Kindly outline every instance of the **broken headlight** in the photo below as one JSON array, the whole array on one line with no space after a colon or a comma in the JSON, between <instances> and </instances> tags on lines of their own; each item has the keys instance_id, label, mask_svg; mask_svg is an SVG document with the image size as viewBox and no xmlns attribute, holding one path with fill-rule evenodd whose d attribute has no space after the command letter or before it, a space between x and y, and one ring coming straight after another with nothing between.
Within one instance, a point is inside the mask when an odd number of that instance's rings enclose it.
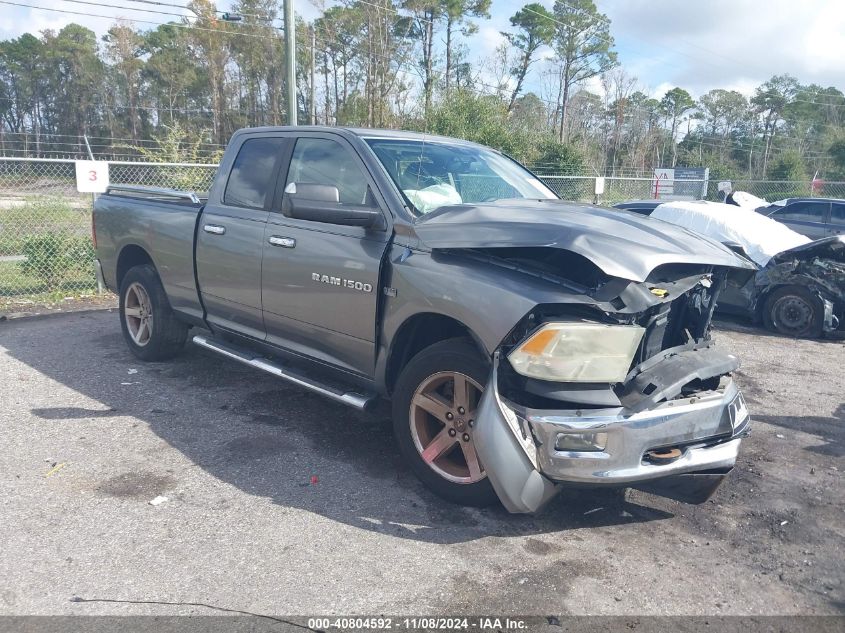
<instances>
[{"instance_id":1,"label":"broken headlight","mask_svg":"<svg viewBox=\"0 0 845 633\"><path fill-rule=\"evenodd\" d=\"M620 382L626 377L633 358L645 331L643 327L624 325L609 325L580 322L555 322L545 324L508 354L509 361L515 371L525 376L549 381L607 383Z\"/></svg>"}]
</instances>

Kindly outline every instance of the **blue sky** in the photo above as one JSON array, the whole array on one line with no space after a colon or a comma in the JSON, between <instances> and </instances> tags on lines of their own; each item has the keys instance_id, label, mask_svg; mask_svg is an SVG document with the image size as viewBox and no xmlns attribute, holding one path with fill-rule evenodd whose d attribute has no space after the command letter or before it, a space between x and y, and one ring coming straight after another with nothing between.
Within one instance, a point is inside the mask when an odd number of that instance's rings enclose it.
<instances>
[{"instance_id":1,"label":"blue sky","mask_svg":"<svg viewBox=\"0 0 845 633\"><path fill-rule=\"evenodd\" d=\"M685 87L697 96L715 87L736 89L751 95L754 87L774 74L789 72L805 83L813 82L845 89L845 1L823 0L597 0L598 8L611 19L611 29L623 68L638 79L638 87L658 97L675 85ZM142 21L165 22L171 17L129 8L186 13L178 8L116 0L86 0L92 3L117 7L94 6L68 0L9 0L59 11L49 11L6 5L0 15L0 37L7 38L47 28L57 29L70 22L81 23L102 35L115 18L130 18L141 28L155 26ZM479 32L466 41L470 58L480 64L490 59L501 40L499 32L509 28L509 18L524 2L493 0L490 21L479 21ZM296 0L296 11L310 20L321 12L308 0ZM542 62L535 70L528 87L542 92ZM225 11L230 2L223 0L217 5ZM184 5L188 0L161 0ZM597 91L597 81L588 86ZM553 0L543 0L550 8Z\"/></svg>"}]
</instances>

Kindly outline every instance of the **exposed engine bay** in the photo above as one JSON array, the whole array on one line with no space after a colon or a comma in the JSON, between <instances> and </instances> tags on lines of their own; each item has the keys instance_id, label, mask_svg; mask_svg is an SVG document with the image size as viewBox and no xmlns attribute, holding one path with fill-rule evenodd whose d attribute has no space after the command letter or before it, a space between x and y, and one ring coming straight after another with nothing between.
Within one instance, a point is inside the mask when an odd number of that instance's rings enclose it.
<instances>
[{"instance_id":1,"label":"exposed engine bay","mask_svg":"<svg viewBox=\"0 0 845 633\"><path fill-rule=\"evenodd\" d=\"M609 276L585 258L569 251L547 248L469 249L455 253L556 283L583 300L579 303L539 305L521 320L502 343L501 354L505 359L516 345L545 324L567 321L639 326L644 329L624 382L613 384L539 380L521 375L506 361L499 367L501 393L512 401L533 408L573 407L598 408L623 406L632 412L644 410L662 401L681 398L717 388L723 375L727 375L739 365L736 358L716 351L710 336L710 325L719 294L729 271L719 267L684 264L668 264L655 269L643 283Z\"/></svg>"}]
</instances>

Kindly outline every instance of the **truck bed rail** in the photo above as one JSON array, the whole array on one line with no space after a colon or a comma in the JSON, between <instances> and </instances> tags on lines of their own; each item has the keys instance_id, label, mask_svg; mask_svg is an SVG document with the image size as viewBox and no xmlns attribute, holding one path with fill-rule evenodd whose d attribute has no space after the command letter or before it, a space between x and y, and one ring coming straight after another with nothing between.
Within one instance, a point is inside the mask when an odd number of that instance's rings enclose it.
<instances>
[{"instance_id":1,"label":"truck bed rail","mask_svg":"<svg viewBox=\"0 0 845 633\"><path fill-rule=\"evenodd\" d=\"M149 196L155 196L187 200L194 204L200 204L204 201L197 194L193 192L154 187L130 185L109 185L106 190L106 194L119 194L124 193Z\"/></svg>"}]
</instances>

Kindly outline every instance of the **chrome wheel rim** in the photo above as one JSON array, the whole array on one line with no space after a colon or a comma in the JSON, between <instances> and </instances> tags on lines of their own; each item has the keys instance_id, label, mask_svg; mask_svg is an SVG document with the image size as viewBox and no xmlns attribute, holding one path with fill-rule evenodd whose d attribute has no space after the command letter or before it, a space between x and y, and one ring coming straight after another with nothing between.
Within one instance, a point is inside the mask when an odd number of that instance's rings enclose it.
<instances>
[{"instance_id":1,"label":"chrome wheel rim","mask_svg":"<svg viewBox=\"0 0 845 633\"><path fill-rule=\"evenodd\" d=\"M783 329L793 333L799 333L804 331L811 325L813 317L813 308L805 301L799 297L793 296L785 296L777 300L774 307L775 323Z\"/></svg>"},{"instance_id":2,"label":"chrome wheel rim","mask_svg":"<svg viewBox=\"0 0 845 633\"><path fill-rule=\"evenodd\" d=\"M148 344L151 338L153 325L153 317L151 301L145 288L139 282L134 282L128 287L124 299L124 318L130 336L135 344L142 347Z\"/></svg>"},{"instance_id":3,"label":"chrome wheel rim","mask_svg":"<svg viewBox=\"0 0 845 633\"><path fill-rule=\"evenodd\" d=\"M471 484L483 480L487 475L477 453L474 442L475 416L483 389L477 382L467 375L457 372L439 372L428 377L419 385L412 398L409 417L410 429L414 444L424 462L441 477L451 482L461 484Z\"/></svg>"}]
</instances>

